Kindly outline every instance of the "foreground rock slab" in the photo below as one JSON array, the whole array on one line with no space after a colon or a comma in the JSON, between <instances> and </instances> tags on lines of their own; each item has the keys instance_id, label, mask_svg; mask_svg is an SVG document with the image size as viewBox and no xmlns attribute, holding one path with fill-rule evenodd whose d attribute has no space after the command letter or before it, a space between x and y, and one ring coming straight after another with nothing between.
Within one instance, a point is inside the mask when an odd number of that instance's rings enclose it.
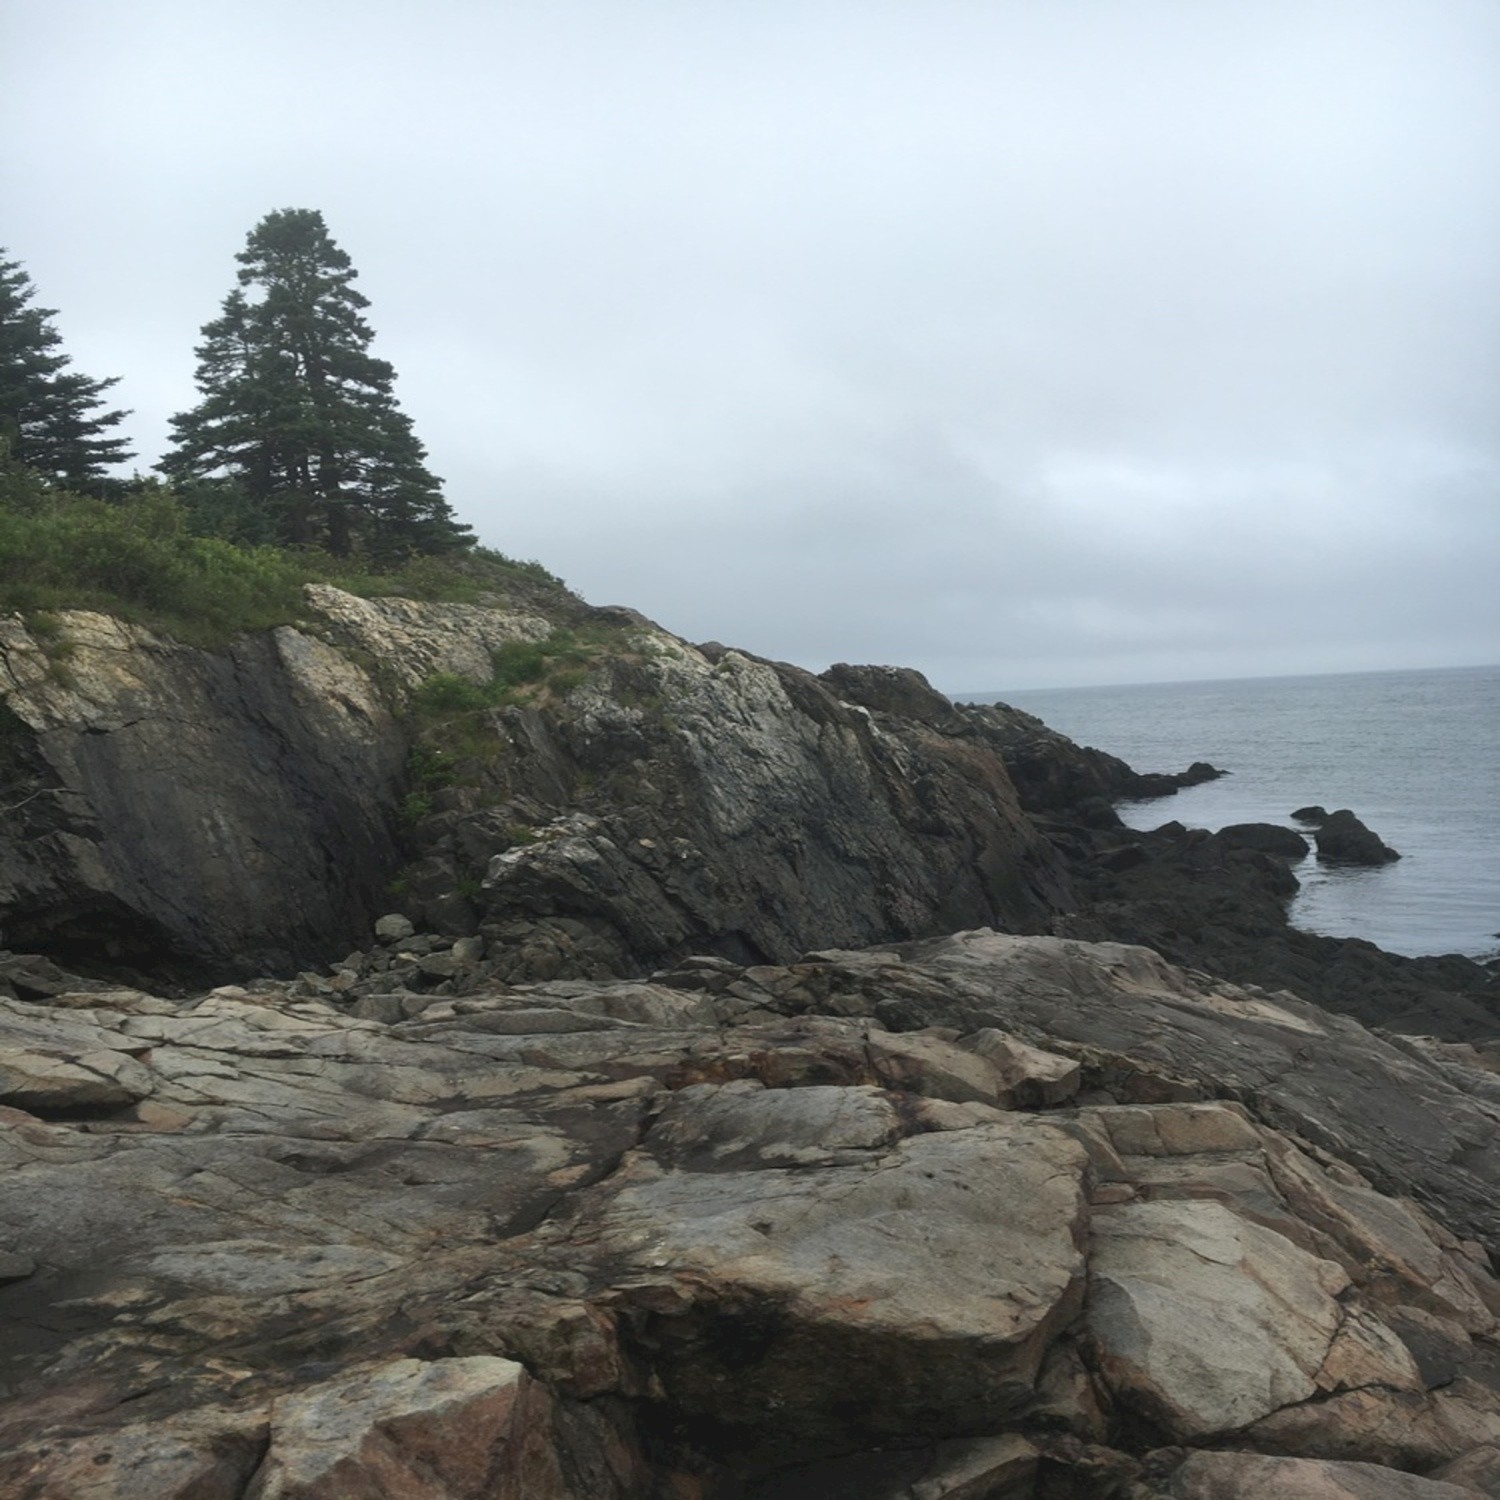
<instances>
[{"instance_id":1,"label":"foreground rock slab","mask_svg":"<svg viewBox=\"0 0 1500 1500\"><path fill-rule=\"evenodd\" d=\"M442 992L404 987L370 964L174 1000L119 988L69 989L0 1004L0 1317L0 1494L20 1500L628 1500L1045 1499L1276 1494L1411 1500L1485 1491L1500 1447L1500 1287L1490 1274L1500 1110L1491 1075L1438 1048L1380 1037L1285 994L1239 989L1174 969L1146 950L980 931L903 947L821 952L783 966L693 960L647 981L505 983L459 956ZM387 938L431 957L422 933Z\"/></svg>"}]
</instances>

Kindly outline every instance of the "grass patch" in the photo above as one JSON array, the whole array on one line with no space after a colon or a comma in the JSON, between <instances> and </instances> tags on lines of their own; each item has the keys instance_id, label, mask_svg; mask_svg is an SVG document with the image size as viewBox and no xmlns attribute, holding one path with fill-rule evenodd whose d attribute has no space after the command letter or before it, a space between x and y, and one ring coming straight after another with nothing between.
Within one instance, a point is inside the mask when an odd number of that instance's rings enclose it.
<instances>
[{"instance_id":1,"label":"grass patch","mask_svg":"<svg viewBox=\"0 0 1500 1500\"><path fill-rule=\"evenodd\" d=\"M544 640L508 642L491 652L492 677L482 685L452 673L438 674L426 680L412 696L408 715L414 736L408 764L410 794L402 818L411 823L429 811L431 794L443 786L479 784L485 766L496 761L506 744L490 716L497 710L514 705L538 705L571 691L585 681L593 664L604 655L619 653L624 643L621 627L596 625L556 630Z\"/></svg>"},{"instance_id":2,"label":"grass patch","mask_svg":"<svg viewBox=\"0 0 1500 1500\"><path fill-rule=\"evenodd\" d=\"M321 581L366 597L393 596L456 602L493 602L496 593L562 591L563 584L538 563L515 561L484 547L444 557L418 557L398 566L378 569L359 559L339 559L318 550L244 544L192 531L190 513L169 489L148 485L116 502L58 492L13 468L0 477L0 613L22 612L34 630L47 631L46 618L64 609L92 609L165 632L191 644L216 647L242 632L312 619L302 594L304 584Z\"/></svg>"}]
</instances>

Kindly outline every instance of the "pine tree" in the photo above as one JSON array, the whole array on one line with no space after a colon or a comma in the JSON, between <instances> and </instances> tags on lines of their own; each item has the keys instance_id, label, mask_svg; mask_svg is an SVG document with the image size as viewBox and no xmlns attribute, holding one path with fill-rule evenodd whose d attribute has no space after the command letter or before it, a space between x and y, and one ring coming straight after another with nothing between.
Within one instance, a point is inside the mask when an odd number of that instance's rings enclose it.
<instances>
[{"instance_id":1,"label":"pine tree","mask_svg":"<svg viewBox=\"0 0 1500 1500\"><path fill-rule=\"evenodd\" d=\"M205 342L197 349L200 404L173 418L174 449L158 467L175 480L229 479L270 516L275 536L286 543L321 546L340 556L359 549L379 562L418 552L449 551L470 545L469 529L455 522L437 479L425 467L426 452L394 399L394 368L367 352L374 334L362 315L369 301L351 285L357 276L348 255L330 238L320 212L282 209L260 221L239 254L238 285L224 301L221 316L202 327Z\"/></svg>"},{"instance_id":2,"label":"pine tree","mask_svg":"<svg viewBox=\"0 0 1500 1500\"><path fill-rule=\"evenodd\" d=\"M20 262L0 259L0 450L54 484L77 490L98 490L111 484L104 468L131 458L127 439L105 435L129 414L124 410L102 411L104 393L118 383L118 378L96 380L68 369L70 358L60 351L61 337L51 323L57 312L31 305L35 289Z\"/></svg>"}]
</instances>

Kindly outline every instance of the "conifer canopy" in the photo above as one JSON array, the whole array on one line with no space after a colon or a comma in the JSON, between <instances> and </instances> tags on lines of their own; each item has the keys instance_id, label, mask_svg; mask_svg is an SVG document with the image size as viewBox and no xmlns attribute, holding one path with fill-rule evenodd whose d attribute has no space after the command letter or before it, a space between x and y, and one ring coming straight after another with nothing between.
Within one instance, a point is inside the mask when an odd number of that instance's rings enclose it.
<instances>
[{"instance_id":1,"label":"conifer canopy","mask_svg":"<svg viewBox=\"0 0 1500 1500\"><path fill-rule=\"evenodd\" d=\"M32 469L53 484L76 490L93 491L109 485L106 466L126 461L132 456L125 438L106 435L129 414L122 410L103 410L103 393L118 383L118 378L97 380L68 369L70 357L60 351L61 337L52 324L56 311L33 306L34 286L20 262L0 259L0 453Z\"/></svg>"},{"instance_id":2,"label":"conifer canopy","mask_svg":"<svg viewBox=\"0 0 1500 1500\"><path fill-rule=\"evenodd\" d=\"M273 539L289 544L319 546L339 556L359 551L377 561L464 548L472 541L468 528L455 521L437 479L425 466L426 453L393 395L393 366L369 353L373 332L362 315L369 302L352 284L357 276L349 257L330 237L320 212L290 208L269 214L251 232L239 259L238 285L225 299L220 316L203 327L196 380L203 400L173 419L173 449L158 467L175 481L223 481L267 521Z\"/></svg>"}]
</instances>

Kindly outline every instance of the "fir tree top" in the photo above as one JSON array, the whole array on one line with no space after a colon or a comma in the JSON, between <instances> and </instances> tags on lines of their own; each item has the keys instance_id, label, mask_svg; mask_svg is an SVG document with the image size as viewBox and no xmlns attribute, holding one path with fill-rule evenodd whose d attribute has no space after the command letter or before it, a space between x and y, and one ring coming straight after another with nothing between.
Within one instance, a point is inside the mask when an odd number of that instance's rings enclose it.
<instances>
[{"instance_id":1,"label":"fir tree top","mask_svg":"<svg viewBox=\"0 0 1500 1500\"><path fill-rule=\"evenodd\" d=\"M105 435L128 415L127 410L100 410L104 393L118 383L118 378L97 380L68 369L71 358L61 351L61 337L52 324L56 310L33 306L34 288L21 262L0 258L0 440L13 460L22 463L55 484L78 490L96 489L109 482L105 467L128 460L132 455L126 439Z\"/></svg>"}]
</instances>

